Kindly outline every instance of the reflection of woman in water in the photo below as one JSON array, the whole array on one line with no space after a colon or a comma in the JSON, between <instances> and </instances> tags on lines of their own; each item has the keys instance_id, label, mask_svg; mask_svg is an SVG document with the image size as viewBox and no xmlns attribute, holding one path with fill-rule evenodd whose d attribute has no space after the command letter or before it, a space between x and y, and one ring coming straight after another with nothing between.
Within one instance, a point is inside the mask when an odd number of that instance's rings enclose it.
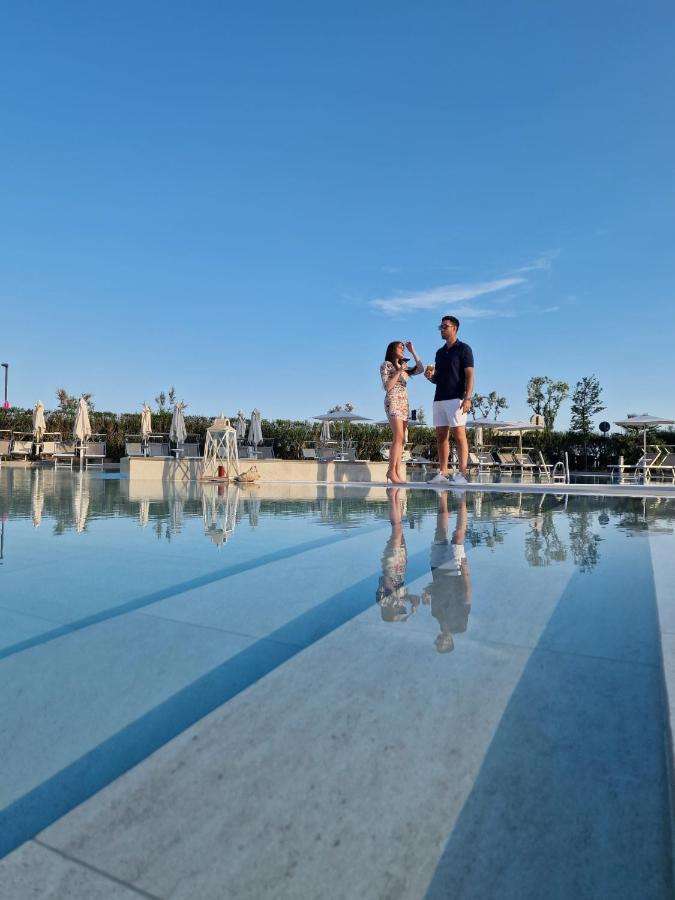
<instances>
[{"instance_id":1,"label":"reflection of woman in water","mask_svg":"<svg viewBox=\"0 0 675 900\"><path fill-rule=\"evenodd\" d=\"M454 649L453 634L466 632L471 605L471 584L464 544L467 521L466 497L463 493L458 500L456 527L449 542L448 535L448 492L439 493L439 505L435 535L431 550L431 566L432 582L425 588L425 599L430 598L432 615L439 621L440 631L434 642L439 653L448 653Z\"/></svg>"},{"instance_id":2,"label":"reflection of woman in water","mask_svg":"<svg viewBox=\"0 0 675 900\"><path fill-rule=\"evenodd\" d=\"M382 558L382 572L376 594L376 600L380 607L382 619L386 621L405 621L414 611L420 601L418 596L407 593L405 587L405 575L407 563L407 549L402 524L401 501L401 489L390 487L387 491L389 506L389 515L392 528L390 537L385 546ZM409 610L406 602L410 603Z\"/></svg>"}]
</instances>

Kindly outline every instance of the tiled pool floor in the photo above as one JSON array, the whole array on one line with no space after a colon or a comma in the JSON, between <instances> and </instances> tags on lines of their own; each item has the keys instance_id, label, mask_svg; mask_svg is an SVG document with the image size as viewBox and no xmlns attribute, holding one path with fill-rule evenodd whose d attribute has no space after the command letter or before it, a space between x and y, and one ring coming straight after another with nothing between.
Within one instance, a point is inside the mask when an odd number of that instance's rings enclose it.
<instances>
[{"instance_id":1,"label":"tiled pool floor","mask_svg":"<svg viewBox=\"0 0 675 900\"><path fill-rule=\"evenodd\" d=\"M45 500L39 529L31 522L33 483L5 485L5 552L0 577L2 718L0 831L8 849L30 839L0 862L0 896L107 897L217 898L306 897L381 898L670 897L671 851L660 640L651 553L672 557L675 503L525 495L443 496L434 493L337 490L338 499L267 501L263 491L239 495L233 529L221 550L214 546L203 496L184 496L179 517L169 498L130 497L126 482L90 483L87 521L65 516L82 484L58 483L59 502ZM442 542L446 526L449 542L463 536L466 563Z\"/></svg>"}]
</instances>

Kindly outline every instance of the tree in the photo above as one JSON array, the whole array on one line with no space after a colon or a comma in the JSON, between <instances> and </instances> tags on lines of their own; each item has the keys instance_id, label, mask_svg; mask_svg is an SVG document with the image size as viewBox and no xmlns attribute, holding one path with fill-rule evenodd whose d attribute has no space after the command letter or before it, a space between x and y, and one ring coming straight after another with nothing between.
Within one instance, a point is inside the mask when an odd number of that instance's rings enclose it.
<instances>
[{"instance_id":1,"label":"tree","mask_svg":"<svg viewBox=\"0 0 675 900\"><path fill-rule=\"evenodd\" d=\"M417 407L417 422L421 425L426 424L426 415L425 411L424 406L421 405Z\"/></svg>"},{"instance_id":2,"label":"tree","mask_svg":"<svg viewBox=\"0 0 675 900\"><path fill-rule=\"evenodd\" d=\"M56 390L56 395L58 402L58 408L61 413L68 415L75 415L78 404L78 400L75 396L68 393L65 388L60 388ZM83 393L82 396L85 401L90 412L94 410L93 397L93 393Z\"/></svg>"},{"instance_id":3,"label":"tree","mask_svg":"<svg viewBox=\"0 0 675 900\"><path fill-rule=\"evenodd\" d=\"M535 376L530 379L527 385L527 403L536 415L543 416L547 433L552 431L556 416L562 403L569 394L569 386L566 382L560 381L555 382L548 376Z\"/></svg>"},{"instance_id":4,"label":"tree","mask_svg":"<svg viewBox=\"0 0 675 900\"><path fill-rule=\"evenodd\" d=\"M596 376L584 376L576 385L571 404L571 430L582 436L586 442L593 430L592 417L606 408L600 399L602 389Z\"/></svg>"},{"instance_id":5,"label":"tree","mask_svg":"<svg viewBox=\"0 0 675 900\"><path fill-rule=\"evenodd\" d=\"M508 408L508 404L505 397L500 397L496 391L492 391L488 395L474 394L471 399L472 409L479 409L483 418L490 418L490 413L496 421L501 410Z\"/></svg>"},{"instance_id":6,"label":"tree","mask_svg":"<svg viewBox=\"0 0 675 900\"><path fill-rule=\"evenodd\" d=\"M164 392L160 392L160 393L155 399L158 408L158 412L161 413L166 411L166 396Z\"/></svg>"},{"instance_id":7,"label":"tree","mask_svg":"<svg viewBox=\"0 0 675 900\"><path fill-rule=\"evenodd\" d=\"M579 434L583 438L585 467L587 467L587 448L588 440L593 430L592 417L605 408L600 399L602 389L596 376L584 376L576 385L571 404L571 430Z\"/></svg>"}]
</instances>

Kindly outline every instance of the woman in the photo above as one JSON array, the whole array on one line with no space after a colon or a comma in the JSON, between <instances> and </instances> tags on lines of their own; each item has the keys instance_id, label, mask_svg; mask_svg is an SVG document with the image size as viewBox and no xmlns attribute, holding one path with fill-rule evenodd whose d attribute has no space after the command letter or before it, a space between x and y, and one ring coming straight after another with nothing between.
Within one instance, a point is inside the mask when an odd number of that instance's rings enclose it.
<instances>
[{"instance_id":1,"label":"woman","mask_svg":"<svg viewBox=\"0 0 675 900\"><path fill-rule=\"evenodd\" d=\"M404 342L394 341L388 345L384 362L380 368L383 387L386 392L384 407L392 432L392 441L389 457L389 466L386 478L394 483L406 483L401 473L403 447L409 412L407 389L407 381L410 376L420 374L424 367L411 341ZM416 361L415 367L409 368L405 365L409 360L404 355L406 347Z\"/></svg>"}]
</instances>

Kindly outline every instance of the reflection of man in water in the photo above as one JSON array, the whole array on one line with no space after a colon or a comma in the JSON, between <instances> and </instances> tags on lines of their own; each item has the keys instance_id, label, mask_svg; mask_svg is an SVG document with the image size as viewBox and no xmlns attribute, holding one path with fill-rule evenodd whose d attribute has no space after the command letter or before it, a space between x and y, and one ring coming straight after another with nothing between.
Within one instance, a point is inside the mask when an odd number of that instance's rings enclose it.
<instances>
[{"instance_id":1,"label":"reflection of man in water","mask_svg":"<svg viewBox=\"0 0 675 900\"><path fill-rule=\"evenodd\" d=\"M419 596L406 593L405 578L407 562L407 549L403 532L401 503L403 494L399 488L387 489L389 508L389 516L392 528L390 537L385 546L382 558L382 572L376 594L376 600L380 607L382 619L390 622L405 621L412 614L419 603ZM410 604L410 610L406 604L407 600Z\"/></svg>"},{"instance_id":2,"label":"reflection of man in water","mask_svg":"<svg viewBox=\"0 0 675 900\"><path fill-rule=\"evenodd\" d=\"M430 558L432 581L425 589L425 599L430 598L432 615L439 621L440 633L434 642L439 653L451 652L454 648L453 634L466 632L471 605L471 585L464 543L467 521L466 497L462 494L458 499L456 526L450 541L448 537L448 492L441 492L439 496L436 530Z\"/></svg>"}]
</instances>

